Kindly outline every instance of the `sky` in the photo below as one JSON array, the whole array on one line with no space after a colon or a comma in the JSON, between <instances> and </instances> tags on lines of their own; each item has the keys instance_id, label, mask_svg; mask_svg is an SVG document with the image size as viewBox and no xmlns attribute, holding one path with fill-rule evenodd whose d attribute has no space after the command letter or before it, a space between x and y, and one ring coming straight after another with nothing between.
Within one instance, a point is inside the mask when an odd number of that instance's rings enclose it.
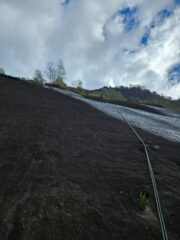
<instances>
[{"instance_id":1,"label":"sky","mask_svg":"<svg viewBox=\"0 0 180 240\"><path fill-rule=\"evenodd\" d=\"M66 71L66 84L71 85L73 81L78 79L82 80L84 88L95 89L104 86L129 86L130 84L141 85L153 91L175 98L180 98L180 0L85 0L0 0L0 67L3 67L7 74L21 77L32 78L34 73L35 69L40 69L44 72L47 62L52 61L56 63L59 59L63 60Z\"/></svg>"}]
</instances>

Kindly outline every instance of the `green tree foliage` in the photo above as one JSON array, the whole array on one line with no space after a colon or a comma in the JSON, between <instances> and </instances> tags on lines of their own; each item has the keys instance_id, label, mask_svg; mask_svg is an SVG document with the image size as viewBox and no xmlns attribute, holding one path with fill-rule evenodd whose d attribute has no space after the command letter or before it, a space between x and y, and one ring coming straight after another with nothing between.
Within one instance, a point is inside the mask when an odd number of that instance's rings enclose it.
<instances>
[{"instance_id":1,"label":"green tree foliage","mask_svg":"<svg viewBox=\"0 0 180 240\"><path fill-rule=\"evenodd\" d=\"M89 94L89 96L100 98L103 98L104 100L119 101L124 101L125 99L122 94L121 92L114 88L103 87L103 88L99 90L91 91L87 94Z\"/></svg>"},{"instance_id":2,"label":"green tree foliage","mask_svg":"<svg viewBox=\"0 0 180 240\"><path fill-rule=\"evenodd\" d=\"M114 101L123 101L124 99L123 94L122 96L121 92L117 91L114 89L109 89L109 90L105 96L106 99Z\"/></svg>"},{"instance_id":3,"label":"green tree foliage","mask_svg":"<svg viewBox=\"0 0 180 240\"><path fill-rule=\"evenodd\" d=\"M74 80L72 83L72 85L74 89L74 91L82 95L86 95L86 91L83 87L83 82L82 81L78 79L79 80Z\"/></svg>"}]
</instances>

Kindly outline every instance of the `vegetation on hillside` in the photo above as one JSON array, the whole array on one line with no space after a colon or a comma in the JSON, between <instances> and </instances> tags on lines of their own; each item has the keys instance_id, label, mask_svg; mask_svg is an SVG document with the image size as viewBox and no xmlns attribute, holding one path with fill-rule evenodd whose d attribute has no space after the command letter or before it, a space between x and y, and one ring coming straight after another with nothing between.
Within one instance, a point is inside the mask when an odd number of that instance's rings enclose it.
<instances>
[{"instance_id":1,"label":"vegetation on hillside","mask_svg":"<svg viewBox=\"0 0 180 240\"><path fill-rule=\"evenodd\" d=\"M46 79L40 69L35 70L33 80L22 78L22 80L29 80L29 82L34 83L40 85L46 84L50 86L56 87L69 90L77 93L85 97L94 99L96 100L110 102L118 104L124 103L131 104L140 105L144 104L168 108L176 111L180 111L180 99L176 100L173 100L169 97L163 96L149 90L141 86L137 85L132 85L129 87L120 86L115 88L109 87L104 87L99 89L93 90L88 90L83 87L83 82L80 80L75 80L71 83L72 87L68 87L65 82L66 72L64 65L62 60L59 60L56 65L54 62L49 62L46 64L46 68L44 72ZM0 74L5 74L4 68L0 68Z\"/></svg>"},{"instance_id":2,"label":"vegetation on hillside","mask_svg":"<svg viewBox=\"0 0 180 240\"><path fill-rule=\"evenodd\" d=\"M163 96L144 88L145 87L139 86L134 86L126 87L120 86L122 87L117 87L113 88L109 87L104 87L99 89L93 90L89 90L74 88L69 89L76 92L89 98L95 99L103 101L113 102L118 104L118 102L120 103L124 103L126 102L130 104L140 105L143 104L161 107L165 107L176 111L180 111L180 99L178 100L173 100L169 97Z\"/></svg>"},{"instance_id":3,"label":"vegetation on hillside","mask_svg":"<svg viewBox=\"0 0 180 240\"><path fill-rule=\"evenodd\" d=\"M35 69L33 81L37 84L42 85L44 84L44 79L42 75L41 70L37 69L36 71Z\"/></svg>"},{"instance_id":4,"label":"vegetation on hillside","mask_svg":"<svg viewBox=\"0 0 180 240\"><path fill-rule=\"evenodd\" d=\"M117 88L122 94L126 100L134 103L152 105L154 106L165 107L173 110L180 111L180 100L172 100L171 97L167 97L162 95L157 94L156 92L152 92L149 90L141 86L137 86L123 87L122 86Z\"/></svg>"}]
</instances>

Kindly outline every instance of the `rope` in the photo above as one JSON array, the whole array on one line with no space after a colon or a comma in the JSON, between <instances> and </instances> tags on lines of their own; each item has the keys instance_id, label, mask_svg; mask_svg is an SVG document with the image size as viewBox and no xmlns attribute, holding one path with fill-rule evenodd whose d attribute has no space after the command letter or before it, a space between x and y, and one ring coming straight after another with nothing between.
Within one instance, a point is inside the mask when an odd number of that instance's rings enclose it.
<instances>
[{"instance_id":1,"label":"rope","mask_svg":"<svg viewBox=\"0 0 180 240\"><path fill-rule=\"evenodd\" d=\"M156 206L158 214L159 221L162 234L163 240L168 240L167 230L166 229L165 222L163 217L162 210L161 206L158 192L155 178L153 170L150 159L146 144L145 143L144 141L134 128L128 121L120 111L120 113L121 115L124 120L129 126L140 141L143 145L147 160L149 170L152 183L155 198Z\"/></svg>"},{"instance_id":2,"label":"rope","mask_svg":"<svg viewBox=\"0 0 180 240\"><path fill-rule=\"evenodd\" d=\"M158 192L155 178L153 170L150 159L146 144L145 143L144 141L134 128L128 121L120 111L120 115L121 114L124 120L129 126L140 141L143 145L145 152L147 160L149 170L152 183L154 193L158 215L161 231L163 239L164 240L168 240L168 237L166 228L164 218L162 212L161 203L160 205L160 200Z\"/></svg>"}]
</instances>

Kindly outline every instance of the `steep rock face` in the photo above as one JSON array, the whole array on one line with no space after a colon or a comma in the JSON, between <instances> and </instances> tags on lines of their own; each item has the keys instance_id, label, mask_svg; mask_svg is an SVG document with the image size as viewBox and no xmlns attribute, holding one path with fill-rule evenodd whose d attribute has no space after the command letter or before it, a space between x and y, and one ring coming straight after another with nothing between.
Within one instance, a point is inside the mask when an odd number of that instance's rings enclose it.
<instances>
[{"instance_id":1,"label":"steep rock face","mask_svg":"<svg viewBox=\"0 0 180 240\"><path fill-rule=\"evenodd\" d=\"M149 174L142 146L125 123L111 118L83 103L39 86L5 76L0 76L0 239L7 240L32 240L85 239L123 239L130 240L153 239L157 240L161 238L158 224ZM179 145L138 130L149 145L156 144L160 146L159 150L149 149L156 175L165 218L170 237L173 236L178 239L180 218L179 213L180 189L179 170L180 164L179 159ZM148 193L148 211L144 211L138 200L138 194L144 188Z\"/></svg>"}]
</instances>

